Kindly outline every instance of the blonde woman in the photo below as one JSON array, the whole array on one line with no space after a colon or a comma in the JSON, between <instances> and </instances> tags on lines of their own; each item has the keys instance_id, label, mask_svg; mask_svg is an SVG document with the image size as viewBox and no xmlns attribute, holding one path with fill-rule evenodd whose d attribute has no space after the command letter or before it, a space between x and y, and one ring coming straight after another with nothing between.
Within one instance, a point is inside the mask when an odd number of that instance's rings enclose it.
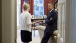
<instances>
[{"instance_id":1,"label":"blonde woman","mask_svg":"<svg viewBox=\"0 0 76 43\"><path fill-rule=\"evenodd\" d=\"M25 3L23 6L23 10L24 10L21 14L20 18L20 22L21 34L21 41L24 43L30 43L28 42L32 41L32 37L31 28L31 24L35 24L33 23L31 23L31 17L32 19L30 12L29 14L30 6L28 3Z\"/></svg>"}]
</instances>

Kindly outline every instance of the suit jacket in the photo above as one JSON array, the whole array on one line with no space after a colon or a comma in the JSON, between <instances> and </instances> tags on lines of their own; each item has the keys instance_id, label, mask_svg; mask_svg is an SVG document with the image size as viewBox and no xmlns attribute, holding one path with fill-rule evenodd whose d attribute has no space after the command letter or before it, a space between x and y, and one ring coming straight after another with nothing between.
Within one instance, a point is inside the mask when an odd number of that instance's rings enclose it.
<instances>
[{"instance_id":1,"label":"suit jacket","mask_svg":"<svg viewBox=\"0 0 76 43\"><path fill-rule=\"evenodd\" d=\"M45 32L52 33L53 33L53 31L57 30L57 19L58 15L56 14L58 14L56 10L52 10L52 11L48 13L46 20L45 19L46 27ZM52 18L52 20L49 19Z\"/></svg>"}]
</instances>

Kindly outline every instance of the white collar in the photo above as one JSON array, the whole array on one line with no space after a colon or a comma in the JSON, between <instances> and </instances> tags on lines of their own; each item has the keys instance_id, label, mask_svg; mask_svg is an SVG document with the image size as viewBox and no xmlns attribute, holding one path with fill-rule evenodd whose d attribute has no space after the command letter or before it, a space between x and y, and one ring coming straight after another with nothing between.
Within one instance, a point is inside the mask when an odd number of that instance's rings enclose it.
<instances>
[{"instance_id":1,"label":"white collar","mask_svg":"<svg viewBox=\"0 0 76 43\"><path fill-rule=\"evenodd\" d=\"M53 8L52 10L49 12L52 12Z\"/></svg>"},{"instance_id":2,"label":"white collar","mask_svg":"<svg viewBox=\"0 0 76 43\"><path fill-rule=\"evenodd\" d=\"M27 11L22 11L25 12L29 12Z\"/></svg>"}]
</instances>

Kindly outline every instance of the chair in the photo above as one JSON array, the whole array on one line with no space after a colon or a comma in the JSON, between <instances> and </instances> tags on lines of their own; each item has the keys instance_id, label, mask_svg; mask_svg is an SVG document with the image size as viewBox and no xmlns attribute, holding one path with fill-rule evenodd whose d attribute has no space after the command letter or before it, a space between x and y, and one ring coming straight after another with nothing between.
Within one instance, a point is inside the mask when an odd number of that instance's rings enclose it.
<instances>
[{"instance_id":1,"label":"chair","mask_svg":"<svg viewBox=\"0 0 76 43\"><path fill-rule=\"evenodd\" d=\"M51 37L50 38L48 42L49 43L57 43L57 36L58 32L56 30L53 34L55 35ZM36 26L36 27L38 30L39 32L40 38L41 40L44 34L45 26Z\"/></svg>"}]
</instances>

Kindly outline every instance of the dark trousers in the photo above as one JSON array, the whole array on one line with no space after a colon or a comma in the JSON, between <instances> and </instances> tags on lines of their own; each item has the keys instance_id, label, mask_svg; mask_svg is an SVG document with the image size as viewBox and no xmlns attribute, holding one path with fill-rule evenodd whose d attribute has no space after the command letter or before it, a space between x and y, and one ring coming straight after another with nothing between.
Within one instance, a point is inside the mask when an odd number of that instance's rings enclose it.
<instances>
[{"instance_id":1,"label":"dark trousers","mask_svg":"<svg viewBox=\"0 0 76 43\"><path fill-rule=\"evenodd\" d=\"M52 35L52 33L50 33L50 34L44 31L44 35L42 39L41 43L47 43L49 39Z\"/></svg>"}]
</instances>

